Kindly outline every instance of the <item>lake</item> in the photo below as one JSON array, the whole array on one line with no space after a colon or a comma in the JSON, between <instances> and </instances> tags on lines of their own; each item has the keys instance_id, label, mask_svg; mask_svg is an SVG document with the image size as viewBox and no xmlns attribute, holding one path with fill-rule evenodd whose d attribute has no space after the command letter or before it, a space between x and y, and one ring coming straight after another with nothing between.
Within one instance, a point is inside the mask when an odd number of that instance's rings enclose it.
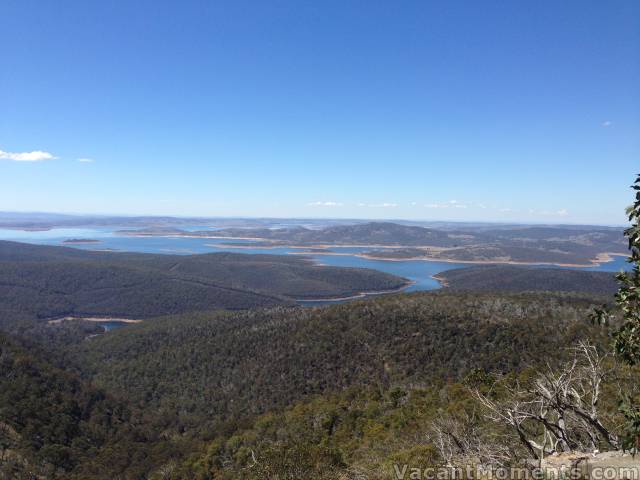
<instances>
[{"instance_id":1,"label":"lake","mask_svg":"<svg viewBox=\"0 0 640 480\"><path fill-rule=\"evenodd\" d=\"M274 254L288 255L301 252L302 250L288 247L266 248L257 246L252 247L253 241L247 240L171 237L133 237L116 233L116 231L127 227L98 227L94 228L61 228L44 231L28 231L0 229L0 239L47 245L64 245L64 241L70 239L96 239L98 243L87 243L67 244L66 246L89 250L105 250L182 255L219 252ZM412 260L396 261L367 259L356 255L370 249L366 247L332 247L326 253L304 253L307 257L311 258L318 264L343 267L356 267L369 268L408 278L414 283L405 291L431 290L439 288L441 284L432 278L436 274L451 269L467 267L473 264ZM616 272L630 267L625 257L616 256L613 261L596 266L583 268L590 271L607 271ZM203 226L181 227L186 230L205 230ZM224 244L231 241L244 244L241 248ZM300 302L315 305L335 302L329 301Z\"/></svg>"}]
</instances>

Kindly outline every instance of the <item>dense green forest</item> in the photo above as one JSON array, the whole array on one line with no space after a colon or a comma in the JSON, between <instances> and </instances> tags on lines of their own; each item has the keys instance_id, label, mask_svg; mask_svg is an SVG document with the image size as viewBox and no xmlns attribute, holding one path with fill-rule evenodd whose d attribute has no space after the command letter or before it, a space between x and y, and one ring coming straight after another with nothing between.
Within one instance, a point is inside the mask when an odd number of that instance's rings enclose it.
<instances>
[{"instance_id":1,"label":"dense green forest","mask_svg":"<svg viewBox=\"0 0 640 480\"><path fill-rule=\"evenodd\" d=\"M173 316L122 329L79 344L76 351L79 361L97 383L110 391L124 393L146 408L161 409L164 418L184 427L208 429L227 418L243 413L261 413L305 396L359 384L377 383L388 386L398 383L424 385L436 379L460 378L473 367L505 372L533 364L540 355L552 360L561 355L563 346L597 332L587 319L592 299L559 295L514 295L442 294L415 293L315 309L281 308L234 313L226 312Z\"/></svg>"},{"instance_id":2,"label":"dense green forest","mask_svg":"<svg viewBox=\"0 0 640 480\"><path fill-rule=\"evenodd\" d=\"M343 470L385 438L404 435L403 428L420 428L420 416L407 425L403 415L415 416L413 401L427 402L432 415L443 404L430 401L441 396L478 368L498 374L525 370L547 361L560 361L566 354L563 346L588 337L606 345L606 331L587 320L593 300L579 295L519 294L507 295L454 293L423 293L388 297L323 308L280 308L174 315L66 345L60 357L3 336L3 386L0 407L2 417L5 472L25 468L48 478L108 478L146 478L169 465L174 478L240 478L237 473L251 458L247 444L262 458L280 459L280 453L302 456L331 479L329 464ZM327 408L336 415L336 431L321 449L306 447L333 430L308 429L308 421L323 423ZM408 447L387 445L382 463L393 453L399 455ZM269 478L255 469L248 478ZM390 431L386 428L392 420L400 423Z\"/></svg>"},{"instance_id":3,"label":"dense green forest","mask_svg":"<svg viewBox=\"0 0 640 480\"><path fill-rule=\"evenodd\" d=\"M508 291L513 292L530 291L579 292L611 297L619 289L614 273L605 272L549 268L497 265L483 265L445 271L436 276L448 288L460 290L491 291Z\"/></svg>"},{"instance_id":4,"label":"dense green forest","mask_svg":"<svg viewBox=\"0 0 640 480\"><path fill-rule=\"evenodd\" d=\"M516 385L530 388L539 376L534 368L527 368L500 378L480 370L472 370L460 381L434 382L424 386L356 387L298 402L287 408L260 416L244 428L220 435L210 442L202 454L192 456L172 470L173 478L188 479L246 479L259 480L267 478L360 479L376 480L419 477L411 477L411 470L446 465L450 468L456 460L466 461L470 465L499 458L503 465L516 465L530 456L515 433L485 416L480 403L473 393L476 388L483 392L491 391L492 401L509 403L509 390ZM602 387L605 393L599 406L604 428L615 428L624 422L624 416L617 408L617 393L620 383L640 383L640 370L619 370L616 376L610 376ZM600 438L597 446L605 450L612 447ZM407 467L403 478L396 476ZM573 429L581 422L574 420Z\"/></svg>"},{"instance_id":5,"label":"dense green forest","mask_svg":"<svg viewBox=\"0 0 640 480\"><path fill-rule=\"evenodd\" d=\"M131 407L127 401L115 398L76 375L57 367L49 361L50 352L46 354L36 345L0 333L0 478L25 480L59 478L84 479L143 478L165 460L179 456L181 442L170 442L163 438L151 415ZM182 444L182 448L188 451L192 448Z\"/></svg>"},{"instance_id":6,"label":"dense green forest","mask_svg":"<svg viewBox=\"0 0 640 480\"><path fill-rule=\"evenodd\" d=\"M594 299L580 295L441 292L397 295L322 308L307 309L282 307L241 312L213 312L170 316L65 345L64 356L3 337L3 394L0 399L5 472L38 471L42 478L256 478L333 478L355 471L368 475L362 478L387 478L393 461L438 462L441 455L425 436L444 413L471 417L475 429L489 429L467 387L468 379L483 375L523 377L548 363L558 364L570 357L572 344L587 339L606 349L614 324L602 327L588 320ZM42 325L41 341L46 342L46 331L58 336L58 328Z\"/></svg>"},{"instance_id":7,"label":"dense green forest","mask_svg":"<svg viewBox=\"0 0 640 480\"><path fill-rule=\"evenodd\" d=\"M293 304L295 299L306 299L349 296L363 292L396 289L406 284L406 280L385 273L364 269L317 266L300 257L220 253L184 256L102 252L90 252L69 248L32 245L0 241L0 322L8 322L12 319L44 319L70 315L121 316L127 318L146 318L167 314L216 309L236 309Z\"/></svg>"}]
</instances>

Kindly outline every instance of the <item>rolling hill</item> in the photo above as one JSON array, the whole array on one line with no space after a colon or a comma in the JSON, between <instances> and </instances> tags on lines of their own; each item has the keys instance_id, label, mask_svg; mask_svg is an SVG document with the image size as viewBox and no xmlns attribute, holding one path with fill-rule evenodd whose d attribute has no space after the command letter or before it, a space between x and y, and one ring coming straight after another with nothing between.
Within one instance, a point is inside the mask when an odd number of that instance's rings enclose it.
<instances>
[{"instance_id":1,"label":"rolling hill","mask_svg":"<svg viewBox=\"0 0 640 480\"><path fill-rule=\"evenodd\" d=\"M488 265L449 270L441 273L435 277L447 287L458 290L493 291L506 291L510 292L525 291L579 292L611 297L619 288L614 273L553 268L541 268L501 265Z\"/></svg>"},{"instance_id":2,"label":"rolling hill","mask_svg":"<svg viewBox=\"0 0 640 480\"><path fill-rule=\"evenodd\" d=\"M294 304L296 299L306 299L349 296L363 292L398 289L407 283L404 279L372 270L317 266L303 258L283 256L218 253L184 256L84 251L70 248L32 245L10 242L0 242L0 308L3 323L13 318L47 318L70 315L121 316L128 318L146 318L174 313L218 309L235 309Z\"/></svg>"},{"instance_id":3,"label":"rolling hill","mask_svg":"<svg viewBox=\"0 0 640 480\"><path fill-rule=\"evenodd\" d=\"M359 385L423 384L448 378L459 378L473 368L504 372L525 367L538 361L543 352L548 360L562 354L562 347L592 332L587 315L593 300L577 296L521 294L501 295L442 291L437 293L401 294L321 308L290 308L258 309L245 312L195 313L162 318L118 330L79 344L76 351L77 362L102 388L125 394L147 409L163 411L163 417L193 429L212 428L227 419L260 413L308 396ZM550 329L557 333L552 337L547 336Z\"/></svg>"},{"instance_id":4,"label":"rolling hill","mask_svg":"<svg viewBox=\"0 0 640 480\"><path fill-rule=\"evenodd\" d=\"M174 229L169 234L165 228L154 228L120 231L124 234L152 236L176 235L183 236L256 239L271 245L295 245L299 246L330 245L341 246L350 245L369 246L375 248L364 255L384 259L422 258L462 262L527 263L537 263L579 265L588 265L596 262L601 255L607 253L626 253L626 246L621 229L608 227L528 226L507 226L500 228L468 228L458 230L430 228L386 222L370 222L350 225L339 225L316 229L302 227L284 228L232 228L190 232ZM392 249L375 249L380 246L396 247Z\"/></svg>"}]
</instances>

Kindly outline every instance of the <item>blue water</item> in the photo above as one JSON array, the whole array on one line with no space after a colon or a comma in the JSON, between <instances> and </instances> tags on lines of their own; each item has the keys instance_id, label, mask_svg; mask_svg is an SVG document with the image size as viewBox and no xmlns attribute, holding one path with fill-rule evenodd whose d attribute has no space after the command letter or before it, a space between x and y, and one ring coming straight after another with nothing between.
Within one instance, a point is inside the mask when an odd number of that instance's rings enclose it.
<instances>
[{"instance_id":1,"label":"blue water","mask_svg":"<svg viewBox=\"0 0 640 480\"><path fill-rule=\"evenodd\" d=\"M171 237L133 237L115 233L121 227L76 228L56 229L40 232L0 229L0 239L50 245L64 245L64 239L97 239L99 243L66 244L71 247L89 250L106 250L183 255L218 252L231 252L253 254L280 254L305 253L304 250L285 247L272 248L252 247L253 242L249 240ZM423 261L418 260L390 261L361 258L355 255L371 249L367 247L332 247L325 251L330 254L306 253L304 254L319 264L344 267L358 267L375 269L410 279L414 283L405 291L432 290L440 287L439 283L431 277L443 271L458 268L467 267L472 264ZM630 268L625 257L615 256L613 261L584 269L592 271L616 271ZM224 245L229 242L242 243L248 246L240 248ZM181 227L186 230L204 230L208 228L200 226ZM309 302L317 305L321 302Z\"/></svg>"},{"instance_id":2,"label":"blue water","mask_svg":"<svg viewBox=\"0 0 640 480\"><path fill-rule=\"evenodd\" d=\"M440 287L439 282L431 277L446 270L470 266L468 264L441 262L435 262L416 260L394 261L376 260L348 255L309 255L316 261L321 264L326 265L344 267L354 267L369 268L397 275L409 279L415 283L404 291L432 290ZM362 251L367 250L364 247Z\"/></svg>"},{"instance_id":3,"label":"blue water","mask_svg":"<svg viewBox=\"0 0 640 480\"><path fill-rule=\"evenodd\" d=\"M468 266L462 263L429 262L412 260L402 261L390 261L366 259L355 255L372 249L368 247L332 247L327 253L335 252L339 255L304 253L304 249L298 249L286 247L268 248L251 246L254 242L247 240L204 238L162 237L133 237L115 233L119 228L110 228L82 229L54 229L42 232L32 232L0 229L0 239L50 245L64 245L63 241L71 238L101 240L97 243L82 243L65 245L76 248L90 250L108 250L168 254L193 254L219 252L231 252L251 254L267 254L284 255L302 253L319 264L344 267L355 267L370 268L404 277L414 282L406 291L438 289L439 283L431 276L446 270ZM227 246L229 242L246 244L246 247ZM200 227L188 230L204 229Z\"/></svg>"},{"instance_id":4,"label":"blue water","mask_svg":"<svg viewBox=\"0 0 640 480\"><path fill-rule=\"evenodd\" d=\"M584 270L593 271L603 271L618 272L622 270L630 270L631 268L630 264L627 261L628 256L613 256L613 261L604 263L598 266L584 268Z\"/></svg>"}]
</instances>

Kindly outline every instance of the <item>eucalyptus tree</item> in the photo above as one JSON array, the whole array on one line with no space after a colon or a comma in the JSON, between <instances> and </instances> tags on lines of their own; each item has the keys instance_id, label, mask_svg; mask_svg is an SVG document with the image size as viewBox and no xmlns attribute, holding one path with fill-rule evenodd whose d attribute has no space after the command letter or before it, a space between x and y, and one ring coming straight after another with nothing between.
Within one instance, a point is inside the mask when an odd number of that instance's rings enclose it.
<instances>
[{"instance_id":1,"label":"eucalyptus tree","mask_svg":"<svg viewBox=\"0 0 640 480\"><path fill-rule=\"evenodd\" d=\"M616 302L622 313L624 322L614 337L614 348L616 353L623 361L632 366L640 366L640 174L632 187L635 192L635 202L626 210L631 226L625 230L630 252L629 262L633 265L632 270L628 272L621 272L617 277L621 285L616 295ZM621 410L626 419L626 425L623 446L636 452L640 449L640 404L637 399L638 395L628 394L621 404Z\"/></svg>"}]
</instances>

